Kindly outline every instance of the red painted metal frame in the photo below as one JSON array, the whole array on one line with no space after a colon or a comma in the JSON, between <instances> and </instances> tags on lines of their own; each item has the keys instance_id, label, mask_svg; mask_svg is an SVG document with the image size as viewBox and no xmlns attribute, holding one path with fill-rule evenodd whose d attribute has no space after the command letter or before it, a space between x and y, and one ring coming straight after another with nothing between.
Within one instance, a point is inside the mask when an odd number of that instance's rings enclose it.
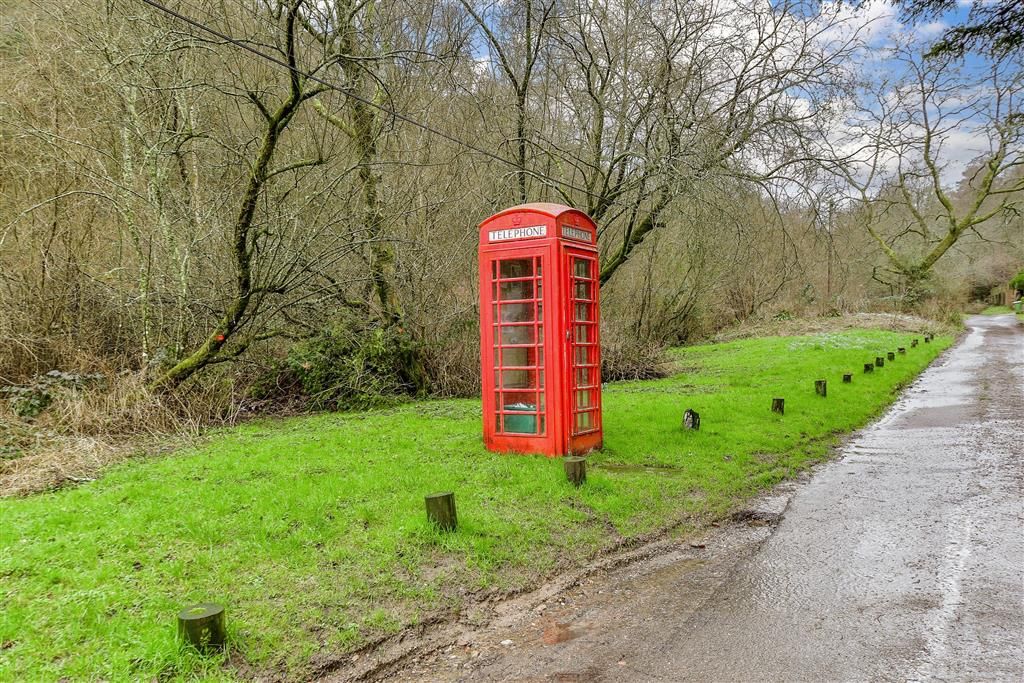
<instances>
[{"instance_id":1,"label":"red painted metal frame","mask_svg":"<svg viewBox=\"0 0 1024 683\"><path fill-rule=\"evenodd\" d=\"M489 449L504 452L542 453L551 456L586 452L602 446L600 379L599 293L596 225L583 212L558 204L525 204L497 213L480 224L479 267L484 442Z\"/></svg>"}]
</instances>

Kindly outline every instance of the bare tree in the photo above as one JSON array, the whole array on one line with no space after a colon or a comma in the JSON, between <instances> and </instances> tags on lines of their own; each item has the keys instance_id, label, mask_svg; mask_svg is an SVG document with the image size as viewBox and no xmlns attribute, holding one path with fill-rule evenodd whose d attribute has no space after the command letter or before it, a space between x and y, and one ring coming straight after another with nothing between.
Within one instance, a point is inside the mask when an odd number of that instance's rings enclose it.
<instances>
[{"instance_id":1,"label":"bare tree","mask_svg":"<svg viewBox=\"0 0 1024 683\"><path fill-rule=\"evenodd\" d=\"M850 189L850 199L859 207L861 223L887 259L890 272L913 300L921 294L920 289L935 265L967 233L986 240L984 229L997 218L1018 211L1024 176L1019 172L1024 163L1024 116L1020 101L1024 77L1019 59L1011 57L996 60L977 73L972 68L949 57L921 58L913 46L902 45L893 50L892 63L900 66L894 77L866 84L859 109L852 115L847 134L833 146L836 162L830 166ZM959 194L952 189L950 154L955 144L966 144L973 156L971 174L964 180Z\"/></svg>"},{"instance_id":2,"label":"bare tree","mask_svg":"<svg viewBox=\"0 0 1024 683\"><path fill-rule=\"evenodd\" d=\"M302 159L275 168L275 154L285 132L304 103L325 91L325 86L309 83L299 62L297 38L300 29L300 14L304 0L292 0L280 6L272 17L279 27L277 50L288 66L286 92L277 100L250 89L246 94L263 122L255 155L250 162L249 175L240 199L237 214L231 229L230 241L234 276L231 296L213 330L199 346L156 379L153 385L160 388L178 385L207 365L236 357L245 351L251 343L276 332L263 330L252 330L248 335L236 338L248 319L257 314L268 296L286 293L286 277L270 278L262 282L256 280L254 271L264 249L260 241L271 233L267 228L255 231L257 207L269 182L295 171L322 163L320 158Z\"/></svg>"}]
</instances>

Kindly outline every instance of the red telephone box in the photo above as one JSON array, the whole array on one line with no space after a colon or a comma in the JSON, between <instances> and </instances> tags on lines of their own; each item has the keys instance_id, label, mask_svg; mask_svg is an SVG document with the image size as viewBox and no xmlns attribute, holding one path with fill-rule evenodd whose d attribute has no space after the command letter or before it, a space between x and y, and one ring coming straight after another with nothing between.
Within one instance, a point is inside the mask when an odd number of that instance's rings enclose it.
<instances>
[{"instance_id":1,"label":"red telephone box","mask_svg":"<svg viewBox=\"0 0 1024 683\"><path fill-rule=\"evenodd\" d=\"M534 203L509 208L488 218L480 226L479 259L481 310L481 342L484 442L490 450L545 454L551 456L583 453L602 446L600 378L598 250L596 244L596 224L582 211L558 204Z\"/></svg>"}]
</instances>

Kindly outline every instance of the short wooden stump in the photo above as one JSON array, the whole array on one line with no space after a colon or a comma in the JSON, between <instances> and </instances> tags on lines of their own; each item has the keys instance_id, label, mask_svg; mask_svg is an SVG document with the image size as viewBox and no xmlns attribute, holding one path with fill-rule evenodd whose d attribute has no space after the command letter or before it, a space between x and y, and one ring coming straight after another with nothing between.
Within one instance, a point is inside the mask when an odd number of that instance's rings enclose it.
<instances>
[{"instance_id":1,"label":"short wooden stump","mask_svg":"<svg viewBox=\"0 0 1024 683\"><path fill-rule=\"evenodd\" d=\"M457 517L454 492L439 492L425 496L425 502L428 521L445 531L455 530L457 526Z\"/></svg>"},{"instance_id":2,"label":"short wooden stump","mask_svg":"<svg viewBox=\"0 0 1024 683\"><path fill-rule=\"evenodd\" d=\"M193 646L201 652L206 652L217 649L222 649L226 643L225 613L223 606L213 603L201 603L183 609L178 615L178 630L179 638L184 642Z\"/></svg>"},{"instance_id":3,"label":"short wooden stump","mask_svg":"<svg viewBox=\"0 0 1024 683\"><path fill-rule=\"evenodd\" d=\"M563 461L564 470L567 478L574 486L579 487L583 485L586 481L586 458L577 456L566 456Z\"/></svg>"}]
</instances>

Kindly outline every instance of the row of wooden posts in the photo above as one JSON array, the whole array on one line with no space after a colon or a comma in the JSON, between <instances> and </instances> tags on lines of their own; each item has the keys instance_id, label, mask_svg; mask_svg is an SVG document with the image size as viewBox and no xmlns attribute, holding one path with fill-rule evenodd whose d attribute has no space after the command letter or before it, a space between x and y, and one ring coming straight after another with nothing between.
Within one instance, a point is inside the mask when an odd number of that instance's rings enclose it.
<instances>
[{"instance_id":1,"label":"row of wooden posts","mask_svg":"<svg viewBox=\"0 0 1024 683\"><path fill-rule=\"evenodd\" d=\"M204 651L222 648L226 641L226 632L224 607L213 603L203 603L182 610L178 616L178 630L180 639ZM454 531L457 526L457 515L454 492L448 491L430 494L425 497L426 510L428 521L442 531ZM568 456L562 459L566 478L578 488L586 482L586 457ZM888 352L886 358L877 355L873 363L865 363L863 369L864 373L874 372L875 367L883 367L886 359L893 362L897 353L906 354L906 347L898 347L897 352ZM683 425L685 429L700 430L700 415L691 408L684 412ZM815 392L822 397L827 397L827 382L823 379L815 380ZM784 398L772 398L771 411L784 415ZM852 373L845 373L842 378L843 383L852 383ZM931 343L932 335L924 335L924 343ZM911 340L911 348L918 346L918 338Z\"/></svg>"},{"instance_id":2,"label":"row of wooden posts","mask_svg":"<svg viewBox=\"0 0 1024 683\"><path fill-rule=\"evenodd\" d=\"M873 372L876 367L884 367L885 360L894 361L897 354L906 354L906 347L898 347L896 352L888 351L886 357L877 356L873 362L865 363L863 367L863 372L868 373ZM815 392L822 397L827 397L827 381L824 379L815 380ZM780 414L784 414L784 398L772 398L771 411ZM852 373L844 373L842 379L842 383L852 383L853 377ZM930 343L933 338L931 334L925 334L924 339L925 343ZM918 346L918 339L914 338L911 342L911 348Z\"/></svg>"}]
</instances>

